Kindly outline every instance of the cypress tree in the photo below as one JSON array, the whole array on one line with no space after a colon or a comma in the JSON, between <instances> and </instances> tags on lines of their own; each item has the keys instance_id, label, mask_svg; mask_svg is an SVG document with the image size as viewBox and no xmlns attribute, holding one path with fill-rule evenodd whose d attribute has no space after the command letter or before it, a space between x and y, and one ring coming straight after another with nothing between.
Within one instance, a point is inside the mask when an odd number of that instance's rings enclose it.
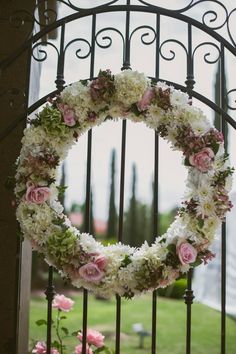
<instances>
[{"instance_id":1,"label":"cypress tree","mask_svg":"<svg viewBox=\"0 0 236 354\"><path fill-rule=\"evenodd\" d=\"M148 215L149 209L150 209L146 204L138 202L138 226L136 244L137 246L141 246L144 242L145 240L148 241L149 241L148 228L149 224Z\"/></svg>"},{"instance_id":2,"label":"cypress tree","mask_svg":"<svg viewBox=\"0 0 236 354\"><path fill-rule=\"evenodd\" d=\"M137 165L133 164L132 169L132 193L130 201L128 216L128 232L127 239L128 243L132 246L136 246L139 244L138 239L137 231L138 231L137 223L138 221L137 214L138 210L137 206L136 187L137 179L136 166Z\"/></svg>"},{"instance_id":3,"label":"cypress tree","mask_svg":"<svg viewBox=\"0 0 236 354\"><path fill-rule=\"evenodd\" d=\"M107 231L107 238L115 237L117 233L117 214L115 202L115 174L116 156L116 152L113 148L111 158L110 178L110 187L109 206L108 218Z\"/></svg>"},{"instance_id":4,"label":"cypress tree","mask_svg":"<svg viewBox=\"0 0 236 354\"><path fill-rule=\"evenodd\" d=\"M95 235L94 221L94 217L93 208L94 208L93 201L93 192L91 187L90 202L90 217L89 221L90 229L90 235L91 233L94 237ZM87 233L87 230L85 230L85 220L86 214L85 216L86 210L86 198L85 196L85 200L81 207L81 211L83 215L83 222L81 227L81 231L84 232L86 231Z\"/></svg>"}]
</instances>

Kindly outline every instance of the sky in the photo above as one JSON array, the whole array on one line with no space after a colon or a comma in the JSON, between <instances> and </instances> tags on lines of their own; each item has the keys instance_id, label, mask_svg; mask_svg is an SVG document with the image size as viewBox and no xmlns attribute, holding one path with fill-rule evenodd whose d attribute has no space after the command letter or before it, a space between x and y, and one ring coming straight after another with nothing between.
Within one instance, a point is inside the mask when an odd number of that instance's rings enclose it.
<instances>
[{"instance_id":1,"label":"sky","mask_svg":"<svg viewBox=\"0 0 236 354\"><path fill-rule=\"evenodd\" d=\"M94 213L96 218L103 220L107 219L109 194L111 149L115 149L117 153L116 170L116 202L118 207L119 189L119 175L121 140L121 121L116 122L107 122L93 129L92 170L92 185L94 196ZM146 127L141 123L134 123L128 122L127 129L126 169L125 182L125 209L128 205L130 195L132 163L137 165L137 196L142 202L150 203L152 198L152 190L154 146L154 132ZM160 139L159 192L159 205L160 211L165 212L179 204L184 193L186 170L181 162L181 153L172 151L166 142ZM81 204L85 197L87 135L80 138L76 146L72 148L66 161L67 180L66 205L68 209L73 202ZM207 45L197 49L195 56L195 90L210 98L214 97L213 87L217 65L205 63L203 59L204 55L209 52L209 61L217 57L217 50L212 46ZM183 49L178 44L168 43L162 47L162 54L167 57L171 55L170 50L174 50L176 55L173 61L160 59L160 77L164 80L168 80L183 84L186 79L186 57ZM113 73L119 72L122 65L122 41L116 32L107 31L97 39L100 44L106 44L102 37L112 33L112 44L109 49L96 48L94 75L101 69L111 69ZM141 43L140 36L146 30L141 30L134 33L131 44L131 69L143 72L147 75L154 76L154 56L155 44L145 45ZM66 84L89 77L89 71L90 57L82 60L75 57L75 51L80 47L82 54L86 54L87 48L85 44L78 42L67 48L65 66L65 76ZM42 65L40 97L55 89L56 59L54 50L48 47L48 59ZM186 44L187 34L187 25L173 19L161 18L161 42L167 39L173 38ZM68 24L66 28L66 43L77 37L90 40L91 24L90 19L82 19ZM124 13L114 13L97 16L97 31L105 27L115 27L124 32ZM152 14L144 14L136 13L131 15L131 30L141 25L154 26L156 17ZM226 71L228 89L234 88L235 66L234 59L227 53L226 59L227 73ZM199 30L193 30L193 47L205 41L217 42ZM230 148L232 164L236 166L236 155L235 150L236 132L231 132L230 137ZM153 3L167 7L186 4L190 1L164 1L160 0ZM212 110L194 99L194 105L200 107L208 116L212 120L214 116ZM202 6L196 6L191 13L195 19L202 15ZM69 11L61 7L60 11L63 16ZM76 1L83 6L92 1ZM146 39L152 39L154 35L150 32ZM204 2L204 9L208 9L208 2ZM93 0L94 5L102 2ZM228 5L232 6L232 1L228 1ZM220 23L222 10L218 19ZM53 42L58 46L58 41ZM233 118L235 113L231 111ZM222 35L227 36L223 31ZM234 182L234 191L236 186Z\"/></svg>"}]
</instances>

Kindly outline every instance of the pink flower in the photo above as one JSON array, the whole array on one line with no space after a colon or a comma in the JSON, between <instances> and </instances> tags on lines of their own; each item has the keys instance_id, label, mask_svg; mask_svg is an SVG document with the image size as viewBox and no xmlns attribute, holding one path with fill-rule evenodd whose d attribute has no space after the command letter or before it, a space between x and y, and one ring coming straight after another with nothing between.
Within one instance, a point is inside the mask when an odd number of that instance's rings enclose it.
<instances>
[{"instance_id":1,"label":"pink flower","mask_svg":"<svg viewBox=\"0 0 236 354\"><path fill-rule=\"evenodd\" d=\"M27 189L25 197L26 201L38 204L41 204L48 200L50 196L50 189L47 187L40 187L36 186L32 183L31 182L27 182L26 187L27 185Z\"/></svg>"},{"instance_id":2,"label":"pink flower","mask_svg":"<svg viewBox=\"0 0 236 354\"><path fill-rule=\"evenodd\" d=\"M88 329L87 332L87 340L88 344L96 346L98 348L103 347L104 345L104 339L105 337L98 331L92 329ZM77 337L82 343L83 338L83 334L80 332L79 332Z\"/></svg>"},{"instance_id":3,"label":"pink flower","mask_svg":"<svg viewBox=\"0 0 236 354\"><path fill-rule=\"evenodd\" d=\"M195 262L197 256L197 252L196 249L189 243L184 241L178 244L177 242L176 252L179 258L182 265L190 264L191 263Z\"/></svg>"},{"instance_id":4,"label":"pink flower","mask_svg":"<svg viewBox=\"0 0 236 354\"><path fill-rule=\"evenodd\" d=\"M75 354L82 354L82 344L81 344L77 346L75 348ZM93 354L93 352L91 348L87 345L86 348L86 354Z\"/></svg>"},{"instance_id":5,"label":"pink flower","mask_svg":"<svg viewBox=\"0 0 236 354\"><path fill-rule=\"evenodd\" d=\"M65 104L59 104L59 107L63 115L63 118L64 122L66 125L71 127L75 125L76 123L76 116L74 110L67 105Z\"/></svg>"},{"instance_id":6,"label":"pink flower","mask_svg":"<svg viewBox=\"0 0 236 354\"><path fill-rule=\"evenodd\" d=\"M208 170L211 166L211 164L214 158L214 153L211 148L204 147L201 151L200 151L190 156L189 159L190 164L195 167L202 172L207 172Z\"/></svg>"},{"instance_id":7,"label":"pink flower","mask_svg":"<svg viewBox=\"0 0 236 354\"><path fill-rule=\"evenodd\" d=\"M46 344L45 342L37 342L33 350L32 349L32 353L39 354L46 354L47 349ZM51 354L59 354L58 350L55 348L51 348Z\"/></svg>"},{"instance_id":8,"label":"pink flower","mask_svg":"<svg viewBox=\"0 0 236 354\"><path fill-rule=\"evenodd\" d=\"M105 256L101 255L97 255L99 256L95 258L94 262L98 267L100 270L104 270L107 264L107 260Z\"/></svg>"},{"instance_id":9,"label":"pink flower","mask_svg":"<svg viewBox=\"0 0 236 354\"><path fill-rule=\"evenodd\" d=\"M97 264L90 262L80 267L79 272L80 276L84 279L91 282L98 281L104 276L104 272L101 270L100 269Z\"/></svg>"},{"instance_id":10,"label":"pink flower","mask_svg":"<svg viewBox=\"0 0 236 354\"><path fill-rule=\"evenodd\" d=\"M74 301L69 298L65 297L62 293L62 295L57 294L54 299L52 305L53 308L58 308L60 310L65 312L69 312L71 309L74 303Z\"/></svg>"},{"instance_id":11,"label":"pink flower","mask_svg":"<svg viewBox=\"0 0 236 354\"><path fill-rule=\"evenodd\" d=\"M61 354L59 352L56 348L52 348L51 350L51 354Z\"/></svg>"},{"instance_id":12,"label":"pink flower","mask_svg":"<svg viewBox=\"0 0 236 354\"><path fill-rule=\"evenodd\" d=\"M147 109L150 104L152 100L155 96L155 93L153 88L147 88L139 102L138 101L137 106L139 110L139 111L143 111Z\"/></svg>"}]
</instances>

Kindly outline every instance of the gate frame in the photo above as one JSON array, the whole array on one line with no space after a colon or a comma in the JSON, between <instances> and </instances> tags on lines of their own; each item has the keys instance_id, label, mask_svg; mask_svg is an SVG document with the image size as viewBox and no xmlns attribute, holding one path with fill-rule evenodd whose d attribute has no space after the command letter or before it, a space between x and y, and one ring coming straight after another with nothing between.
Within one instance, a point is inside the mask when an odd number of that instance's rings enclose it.
<instances>
[{"instance_id":1,"label":"gate frame","mask_svg":"<svg viewBox=\"0 0 236 354\"><path fill-rule=\"evenodd\" d=\"M26 12L18 10L17 20L31 20L32 26L29 36L16 50L0 63L0 67L3 72L10 71L20 57L25 54L28 64L28 85L30 79L29 75L32 52L42 44L55 46L47 40L48 34L54 32L59 28L61 29L60 42L60 49L56 48L58 54L56 84L56 90L46 95L27 107L29 93L27 87L24 91L27 108L12 120L4 129L0 136L0 141L8 138L19 125L25 125L25 118L46 102L48 96L63 90L65 84L64 75L65 52L67 48L74 40L70 41L65 48L64 37L66 24L78 19L92 17L92 28L91 43L86 41L90 49L87 56L78 58L82 59L90 56L90 79L94 79L94 60L96 45L101 47L97 41L97 36L103 31L114 28L104 28L96 33L96 15L112 12L122 12L126 14L125 30L124 37L120 32L123 42L123 65L120 70L131 69L130 56L130 45L132 34L137 30L151 26L139 26L130 34L130 16L132 12L156 14L156 26L154 30L156 43L156 61L155 76L151 79L164 81L188 94L190 98L195 98L202 102L219 114L221 118L221 129L224 134L227 123L236 129L236 122L227 112L227 108L236 110L228 105L227 95L234 93L236 89L232 89L225 93L223 89L225 66L225 48L236 57L236 45L233 39L230 28L230 20L236 9L228 11L221 1L215 0L207 1L218 5L225 14L225 21L219 26L211 28L207 27L205 20L206 15L213 15L213 23L217 18L217 13L212 10L206 11L202 17L202 23L186 15L187 11L199 4L204 3L204 0L195 1L191 0L187 6L178 10L171 10L152 5L145 1L139 0L140 5L132 5L130 0L126 0L126 5L117 5L118 0L110 0L106 4L85 10L75 6L69 0L65 1L40 0L36 6L36 11ZM220 106L213 102L194 90L194 52L200 46L210 42L203 42L193 50L192 45L192 27L199 29L216 40L219 46L213 45L218 48L219 56L215 62L220 61L220 77L221 95ZM162 45L168 42L174 42L179 44L184 48L187 59L186 77L185 86L164 79L159 77L159 55L166 60L173 60L164 57L161 51ZM160 44L159 28L161 15L187 23L188 29L188 40L187 47L173 39L167 40ZM226 347L225 342L225 322L226 314L225 309L226 295L226 224L224 221L222 228L222 250L221 257L222 265L221 272L222 276L221 307L221 354L225 354ZM126 123L124 119L122 130L121 167L120 184L120 196L119 219L118 240L122 242L123 227L124 189L125 167ZM194 297L192 289L192 270L188 275L188 286L184 297L187 308L186 354L191 354L191 307ZM86 231L90 231L90 219L91 160L92 140L92 130L88 134L87 167L86 192ZM158 137L155 133L155 158L153 230L158 229L158 162ZM62 3L68 6L76 12L61 19L50 22L47 14L56 14L56 7L49 8L45 5L49 3ZM46 293L48 304L48 323L51 324L51 305L54 293L53 282L53 269L49 267L49 281ZM116 353L120 354L121 299L117 295L116 328ZM156 353L156 312L157 308L156 297L156 290L153 294L152 317L152 354ZM84 289L83 333L84 331L83 353L85 353L87 318L88 292ZM215 31L226 26L230 42ZM47 354L50 354L50 344L51 332L49 324L47 334ZM36 22L40 26L40 30L32 35L33 26ZM39 7L43 5L46 12L42 14ZM18 309L22 297L22 293L18 300ZM142 43L147 44L143 39L141 36ZM111 43L103 48L111 47ZM36 13L41 13L38 19ZM24 297L28 303L28 296ZM28 249L27 254L31 253ZM208 62L204 56L205 61Z\"/></svg>"}]
</instances>

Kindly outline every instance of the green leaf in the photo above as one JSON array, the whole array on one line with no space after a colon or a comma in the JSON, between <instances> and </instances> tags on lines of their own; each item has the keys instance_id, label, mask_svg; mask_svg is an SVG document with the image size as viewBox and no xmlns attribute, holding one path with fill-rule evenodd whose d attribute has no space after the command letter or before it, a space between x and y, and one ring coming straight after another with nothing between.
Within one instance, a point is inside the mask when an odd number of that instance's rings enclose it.
<instances>
[{"instance_id":1,"label":"green leaf","mask_svg":"<svg viewBox=\"0 0 236 354\"><path fill-rule=\"evenodd\" d=\"M40 319L36 321L35 322L37 326L39 326L43 325L47 325L47 321L44 319Z\"/></svg>"},{"instance_id":2,"label":"green leaf","mask_svg":"<svg viewBox=\"0 0 236 354\"><path fill-rule=\"evenodd\" d=\"M216 155L219 149L220 145L219 143L212 143L211 147L215 155Z\"/></svg>"},{"instance_id":3,"label":"green leaf","mask_svg":"<svg viewBox=\"0 0 236 354\"><path fill-rule=\"evenodd\" d=\"M63 316L60 317L61 320L63 320L67 318L67 317L63 315Z\"/></svg>"},{"instance_id":4,"label":"green leaf","mask_svg":"<svg viewBox=\"0 0 236 354\"><path fill-rule=\"evenodd\" d=\"M67 188L69 187L65 186L59 185L61 186L56 186L56 187L58 191L58 197L59 199L63 197Z\"/></svg>"},{"instance_id":5,"label":"green leaf","mask_svg":"<svg viewBox=\"0 0 236 354\"><path fill-rule=\"evenodd\" d=\"M170 253L175 254L176 254L176 245L174 244L170 244L167 246L167 250L168 249Z\"/></svg>"},{"instance_id":6,"label":"green leaf","mask_svg":"<svg viewBox=\"0 0 236 354\"><path fill-rule=\"evenodd\" d=\"M60 342L56 340L54 340L51 344L51 346L57 349L60 349L61 347Z\"/></svg>"},{"instance_id":7,"label":"green leaf","mask_svg":"<svg viewBox=\"0 0 236 354\"><path fill-rule=\"evenodd\" d=\"M130 110L130 111L136 115L137 117L141 115L143 112L140 112L136 104L132 104Z\"/></svg>"},{"instance_id":8,"label":"green leaf","mask_svg":"<svg viewBox=\"0 0 236 354\"><path fill-rule=\"evenodd\" d=\"M61 329L67 337L68 333L69 335L69 330L65 327L61 327Z\"/></svg>"},{"instance_id":9,"label":"green leaf","mask_svg":"<svg viewBox=\"0 0 236 354\"><path fill-rule=\"evenodd\" d=\"M128 267L126 266L132 262L129 255L125 255L125 256L121 263L121 268L124 267Z\"/></svg>"},{"instance_id":10,"label":"green leaf","mask_svg":"<svg viewBox=\"0 0 236 354\"><path fill-rule=\"evenodd\" d=\"M80 80L80 82L83 86L87 86L87 84L88 80L84 79L86 80Z\"/></svg>"},{"instance_id":11,"label":"green leaf","mask_svg":"<svg viewBox=\"0 0 236 354\"><path fill-rule=\"evenodd\" d=\"M196 267L200 265L201 263L202 265L202 260L200 259L195 259L197 260L193 263L191 263L191 266Z\"/></svg>"},{"instance_id":12,"label":"green leaf","mask_svg":"<svg viewBox=\"0 0 236 354\"><path fill-rule=\"evenodd\" d=\"M191 166L192 167L191 163L190 165L189 159L187 156L184 160L184 165L187 166Z\"/></svg>"},{"instance_id":13,"label":"green leaf","mask_svg":"<svg viewBox=\"0 0 236 354\"><path fill-rule=\"evenodd\" d=\"M198 218L198 226L201 228L203 228L204 224L204 219Z\"/></svg>"},{"instance_id":14,"label":"green leaf","mask_svg":"<svg viewBox=\"0 0 236 354\"><path fill-rule=\"evenodd\" d=\"M75 331L74 331L70 334L73 336L77 336L79 331L79 330Z\"/></svg>"}]
</instances>

